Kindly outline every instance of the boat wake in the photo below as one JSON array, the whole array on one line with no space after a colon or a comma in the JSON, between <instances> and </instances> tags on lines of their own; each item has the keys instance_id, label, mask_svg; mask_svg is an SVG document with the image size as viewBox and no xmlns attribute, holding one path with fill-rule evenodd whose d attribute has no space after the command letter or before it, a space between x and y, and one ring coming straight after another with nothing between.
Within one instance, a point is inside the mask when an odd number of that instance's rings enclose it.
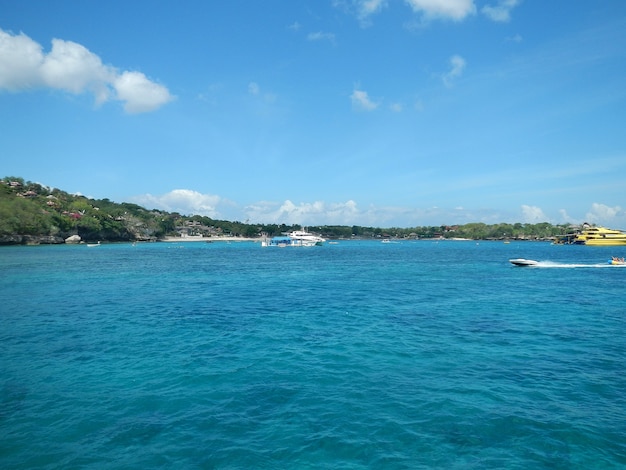
<instances>
[{"instance_id":1,"label":"boat wake","mask_svg":"<svg viewBox=\"0 0 626 470\"><path fill-rule=\"evenodd\" d=\"M626 264L611 264L611 262L589 264L581 263L561 263L549 261L540 261L520 259L510 260L513 265L522 267L543 268L626 268Z\"/></svg>"}]
</instances>

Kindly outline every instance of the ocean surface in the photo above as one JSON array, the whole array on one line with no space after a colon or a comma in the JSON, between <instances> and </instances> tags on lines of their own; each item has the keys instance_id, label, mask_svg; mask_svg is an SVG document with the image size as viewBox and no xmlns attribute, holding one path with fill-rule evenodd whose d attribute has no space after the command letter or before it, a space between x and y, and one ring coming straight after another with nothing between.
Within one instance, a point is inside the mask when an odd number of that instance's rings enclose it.
<instances>
[{"instance_id":1,"label":"ocean surface","mask_svg":"<svg viewBox=\"0 0 626 470\"><path fill-rule=\"evenodd\" d=\"M341 241L315 248L263 248L257 243L172 243L13 247L0 247L0 467L4 469L70 468L309 469L626 469L626 269L608 267L610 256L626 256L626 247L557 246L539 242L418 241L414 242ZM537 267L513 267L507 260L521 257L547 262Z\"/></svg>"}]
</instances>

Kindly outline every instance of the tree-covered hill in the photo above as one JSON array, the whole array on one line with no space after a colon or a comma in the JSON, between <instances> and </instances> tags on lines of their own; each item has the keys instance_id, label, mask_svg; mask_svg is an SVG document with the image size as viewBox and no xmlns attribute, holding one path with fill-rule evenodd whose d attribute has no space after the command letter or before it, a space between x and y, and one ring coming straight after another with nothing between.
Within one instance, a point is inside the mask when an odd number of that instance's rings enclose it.
<instances>
[{"instance_id":1,"label":"tree-covered hill","mask_svg":"<svg viewBox=\"0 0 626 470\"><path fill-rule=\"evenodd\" d=\"M48 236L48 242L61 243L70 235L78 235L84 240L130 241L155 239L166 232L170 227L170 216L158 211L148 211L134 204L116 204L107 199L99 200L90 199L79 195L73 195L58 189L50 188L15 177L8 177L3 179L0 185L0 243L22 243Z\"/></svg>"},{"instance_id":2,"label":"tree-covered hill","mask_svg":"<svg viewBox=\"0 0 626 470\"><path fill-rule=\"evenodd\" d=\"M189 216L157 210L149 210L132 203L115 203L107 199L92 199L27 181L20 177L9 176L0 181L0 244L55 243L64 243L67 238L77 234L84 241L109 241L113 242L136 241L155 241L163 237L185 235L257 237L277 235L303 227L297 225L251 224L213 219L199 215ZM319 233L328 238L439 238L504 239L547 239L573 231L571 226L554 226L548 223L530 224L494 224L472 223L460 226L430 226L407 228L384 228L353 226L325 226L307 227L310 231Z\"/></svg>"},{"instance_id":3,"label":"tree-covered hill","mask_svg":"<svg viewBox=\"0 0 626 470\"><path fill-rule=\"evenodd\" d=\"M0 180L0 244L45 243L64 243L67 238L77 234L82 241L108 241L113 242L136 241L155 241L166 236L194 235L258 237L262 235L273 236L285 231L297 229L301 226L271 225L253 225L230 221L216 220L201 216L187 216L153 209L149 210L135 204L113 202L108 199L93 199L27 181L20 177L9 176Z\"/></svg>"}]
</instances>

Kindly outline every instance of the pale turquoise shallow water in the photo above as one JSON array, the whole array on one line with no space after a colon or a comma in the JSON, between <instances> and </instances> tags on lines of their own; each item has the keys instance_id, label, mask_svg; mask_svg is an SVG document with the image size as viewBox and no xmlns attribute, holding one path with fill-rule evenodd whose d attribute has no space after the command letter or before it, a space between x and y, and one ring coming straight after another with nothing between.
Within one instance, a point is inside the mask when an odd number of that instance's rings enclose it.
<instances>
[{"instance_id":1,"label":"pale turquoise shallow water","mask_svg":"<svg viewBox=\"0 0 626 470\"><path fill-rule=\"evenodd\" d=\"M347 241L315 248L264 248L252 243L212 243L76 246L0 247L0 467L5 468L331 468L336 469L471 468L626 468L626 268L568 267L572 264L603 264L612 255L625 256L616 249L550 245L545 243L407 242L392 244ZM512 267L507 260L518 256L557 263L552 269Z\"/></svg>"}]
</instances>

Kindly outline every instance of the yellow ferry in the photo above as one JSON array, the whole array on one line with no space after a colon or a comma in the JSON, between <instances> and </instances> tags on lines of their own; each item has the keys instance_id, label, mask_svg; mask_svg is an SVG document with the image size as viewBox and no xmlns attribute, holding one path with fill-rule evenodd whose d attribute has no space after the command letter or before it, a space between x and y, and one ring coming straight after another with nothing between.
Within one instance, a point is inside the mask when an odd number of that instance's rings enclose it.
<instances>
[{"instance_id":1,"label":"yellow ferry","mask_svg":"<svg viewBox=\"0 0 626 470\"><path fill-rule=\"evenodd\" d=\"M626 232L618 230L610 229L598 226L596 227L588 227L581 231L573 240L572 244L580 244L592 246L615 246L626 245Z\"/></svg>"}]
</instances>

